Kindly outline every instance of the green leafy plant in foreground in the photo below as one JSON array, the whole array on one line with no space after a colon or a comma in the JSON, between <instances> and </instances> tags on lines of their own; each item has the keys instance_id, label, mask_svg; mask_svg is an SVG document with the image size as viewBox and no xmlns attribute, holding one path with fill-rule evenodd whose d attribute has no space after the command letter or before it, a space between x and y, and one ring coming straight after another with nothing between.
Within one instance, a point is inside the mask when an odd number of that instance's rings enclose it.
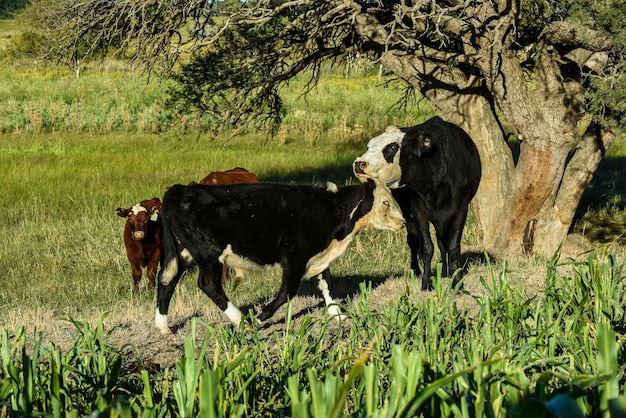
<instances>
[{"instance_id":1,"label":"green leafy plant in foreground","mask_svg":"<svg viewBox=\"0 0 626 418\"><path fill-rule=\"evenodd\" d=\"M82 416L96 409L105 409L124 392L119 385L122 360L122 351L114 350L107 343L108 336L104 331L103 321L105 317L92 330L88 324L70 320L76 327L77 334L72 348L65 353L53 345L42 347L42 333L35 336L34 341L28 340L25 328L20 327L10 340L8 329L2 331L2 344L0 348L2 359L2 368L0 374L0 402L8 406L11 411L21 415L68 416Z\"/></svg>"},{"instance_id":2,"label":"green leafy plant in foreground","mask_svg":"<svg viewBox=\"0 0 626 418\"><path fill-rule=\"evenodd\" d=\"M102 319L94 328L73 320L77 333L73 347L65 353L53 345L43 348L40 334L30 341L22 327L13 336L6 329L1 333L0 408L12 415L67 416L99 415L156 417L169 416L242 417L276 415L300 417L378 417L448 416L461 417L581 417L585 416L620 417L626 412L624 331L626 323L620 302L624 295L623 268L609 255L595 253L584 262L558 266L554 259L548 264L545 293L530 296L507 281L508 266L482 280L489 292L475 300L480 310L473 312L457 307L457 289L442 286L437 276L435 293L420 305L411 298L418 291L415 280L407 281L406 291L397 302L377 311L370 308L368 287L363 283L358 300L349 301L343 310L351 317L349 327L325 316L318 322L308 317L296 324L289 306L284 328L266 336L256 328L222 327L193 318L191 336L185 340L181 357L174 366L151 375L146 369L137 374L123 374L125 346L115 350L108 343ZM567 267L568 274L558 276L556 267Z\"/></svg>"}]
</instances>

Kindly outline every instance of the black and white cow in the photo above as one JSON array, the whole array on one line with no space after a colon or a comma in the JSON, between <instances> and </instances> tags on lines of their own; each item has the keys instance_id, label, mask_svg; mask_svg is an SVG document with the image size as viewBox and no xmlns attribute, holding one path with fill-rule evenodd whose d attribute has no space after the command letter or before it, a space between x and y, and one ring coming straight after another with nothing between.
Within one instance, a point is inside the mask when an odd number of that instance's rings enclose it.
<instances>
[{"instance_id":1,"label":"black and white cow","mask_svg":"<svg viewBox=\"0 0 626 418\"><path fill-rule=\"evenodd\" d=\"M327 305L333 303L323 274L333 260L342 255L357 233L364 229L399 230L404 226L405 221L388 188L372 180L362 184L338 188L329 182L329 187L260 183L207 186L203 185L173 186L164 195L162 211L164 261L158 277L158 292L155 325L165 334L170 333L167 321L168 308L175 288L183 273L190 265L197 264L199 272L198 285L235 325L240 323L243 313L229 301L223 289L221 279L222 264L247 270L268 266L279 266L283 268L282 283L276 298L264 307L257 320L263 321L271 317L279 307L296 294L301 279L319 276L319 285ZM331 315L341 315L338 307L333 305L328 310Z\"/></svg>"},{"instance_id":2,"label":"black and white cow","mask_svg":"<svg viewBox=\"0 0 626 418\"><path fill-rule=\"evenodd\" d=\"M443 274L448 277L461 267L460 241L467 216L469 203L476 193L481 177L481 165L477 148L467 133L462 128L434 116L423 124L407 128L390 127L382 134L370 140L365 153L353 162L354 174L361 179L375 179L389 185L407 221L407 239L411 252L411 268L416 275L420 274L419 261L423 263L422 290L429 290L433 288L431 277L431 264L434 248L429 231L429 221L434 226L443 263ZM453 281L454 286L463 277L460 270Z\"/></svg>"}]
</instances>

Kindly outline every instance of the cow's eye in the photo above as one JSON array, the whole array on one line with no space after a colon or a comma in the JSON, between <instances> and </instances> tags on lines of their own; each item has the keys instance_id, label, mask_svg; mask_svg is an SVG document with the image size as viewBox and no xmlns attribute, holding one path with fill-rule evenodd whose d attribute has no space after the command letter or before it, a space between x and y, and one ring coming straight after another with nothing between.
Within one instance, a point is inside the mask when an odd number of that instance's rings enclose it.
<instances>
[{"instance_id":1,"label":"cow's eye","mask_svg":"<svg viewBox=\"0 0 626 418\"><path fill-rule=\"evenodd\" d=\"M382 202L385 207L385 212L387 212L390 208L390 202L388 201L384 201Z\"/></svg>"},{"instance_id":2,"label":"cow's eye","mask_svg":"<svg viewBox=\"0 0 626 418\"><path fill-rule=\"evenodd\" d=\"M400 146L396 141L385 146L382 151L383 157L387 163L392 164L395 157L398 153Z\"/></svg>"}]
</instances>

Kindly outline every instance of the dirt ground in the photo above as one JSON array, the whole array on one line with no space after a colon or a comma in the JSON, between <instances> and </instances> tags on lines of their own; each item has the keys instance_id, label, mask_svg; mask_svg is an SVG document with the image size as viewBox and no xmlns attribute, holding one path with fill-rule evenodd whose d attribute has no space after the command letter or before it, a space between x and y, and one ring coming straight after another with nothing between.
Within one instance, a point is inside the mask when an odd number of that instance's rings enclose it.
<instances>
[{"instance_id":1,"label":"dirt ground","mask_svg":"<svg viewBox=\"0 0 626 418\"><path fill-rule=\"evenodd\" d=\"M107 325L111 327L119 326L111 335L111 343L115 346L130 344L136 348L144 363L144 367L159 369L172 365L183 354L183 341L191 335L191 319L195 316L208 323L214 322L221 326L232 326L224 314L205 296L199 293L198 297L206 299L205 303L199 302L203 309L187 310L183 304L173 299L169 317L169 324L176 338L163 337L153 324L154 311L147 312L145 316L135 321L127 321L128 315L121 312L119 319L114 312L108 317ZM482 283L481 276L489 284L491 276L500 274L505 265L492 260L488 264L478 248L466 248L464 254L470 265L466 276L464 288L466 292L455 297L459 307L465 307L470 310L478 310L475 298L489 292ZM522 286L530 297L544 288L546 262L531 258L521 258L506 265L509 283ZM291 301L293 305L293 319L296 327L307 315L317 320L323 313L323 299L313 280L301 284L298 296ZM385 304L393 303L407 287L407 278L398 276L376 278L366 278L370 283L372 289L369 298L373 309L378 310ZM359 289L362 279L357 277L339 277L334 280L333 295L338 303L344 303L348 300L357 301L361 298ZM571 236L563 246L561 260L584 260L591 245L579 236ZM261 332L268 335L276 331L280 331L285 326L286 304L275 315L262 326ZM427 298L434 296L434 292L416 291L411 294L416 303L422 303ZM265 301L259 300L253 308L258 312ZM350 326L349 319L340 326Z\"/></svg>"}]
</instances>

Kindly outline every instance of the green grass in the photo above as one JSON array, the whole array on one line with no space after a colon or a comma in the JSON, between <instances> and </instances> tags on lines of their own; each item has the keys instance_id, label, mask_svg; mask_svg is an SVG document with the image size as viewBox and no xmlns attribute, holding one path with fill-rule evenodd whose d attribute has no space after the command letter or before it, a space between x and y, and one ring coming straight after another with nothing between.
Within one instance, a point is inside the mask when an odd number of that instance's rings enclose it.
<instances>
[{"instance_id":1,"label":"green grass","mask_svg":"<svg viewBox=\"0 0 626 418\"><path fill-rule=\"evenodd\" d=\"M0 102L2 106L0 113L0 125L2 132L17 133L36 133L61 131L76 132L111 132L115 131L152 133L161 131L171 124L172 113L162 107L163 94L162 87L157 83L148 83L144 77L131 77L128 72L105 72L104 66L93 72L88 71L78 80L64 70L21 68L3 68L3 82L0 88ZM179 129L182 123L175 123Z\"/></svg>"},{"instance_id":2,"label":"green grass","mask_svg":"<svg viewBox=\"0 0 626 418\"><path fill-rule=\"evenodd\" d=\"M13 19L0 19L0 51L5 50L11 47L15 37L17 35L22 31L17 21Z\"/></svg>"},{"instance_id":3,"label":"green grass","mask_svg":"<svg viewBox=\"0 0 626 418\"><path fill-rule=\"evenodd\" d=\"M314 283L304 282L296 299L278 311L266 329L234 330L216 307L197 289L193 275L182 281L171 303L170 323L183 343L163 341L153 324L154 294L145 289L138 295L131 294L132 282L122 243L123 220L115 215L114 209L162 193L172 183L198 180L209 171L245 166L264 180L308 183L319 180L353 183L350 163L358 152L356 144L331 142L321 137L313 143L272 140L260 146L257 135L229 141L201 136L167 135L120 134L92 135L62 134L0 135L1 234L6 242L0 249L0 267L5 273L0 291L0 328L4 328L3 370L0 374L0 403L14 412L63 410L83 415L93 411L125 411L126 416L193 415L212 408L216 416L263 416L280 414L295 416L401 416L412 411L428 416L524 416L525 412L545 417L549 409L558 406L596 416L606 410L624 393L623 345L626 322L622 305L624 290L623 252L591 252L572 264L539 259L491 264L477 258L471 263L462 295L448 288L450 280L437 279L435 293L420 292L418 282L408 274L408 256L403 233L365 232L331 268L337 295L351 321L341 326L327 320ZM227 292L238 306L259 305L276 293L280 271L265 271L248 274L236 292L228 283ZM464 237L464 246L477 246L476 226L469 222ZM597 338L596 326L610 325L603 351ZM44 396L52 378L61 382L54 398Z\"/></svg>"},{"instance_id":4,"label":"green grass","mask_svg":"<svg viewBox=\"0 0 626 418\"><path fill-rule=\"evenodd\" d=\"M139 132L148 134L174 130L179 133L218 130L209 123L211 118L195 114L181 114L167 105L168 82L147 78L124 62L109 59L88 63L81 68L80 77L62 67L34 65L32 61L6 58L0 61L3 80L0 90L0 132L29 134L62 132L83 133ZM279 137L282 142L303 140L311 144L323 139L332 139L336 142L359 142L391 124L406 126L412 125L434 115L434 110L426 101L411 104L405 109L395 105L402 93L398 84L387 78L379 79L365 71L347 78L334 71L328 73L310 95L302 96L307 79L306 75L298 77L283 89L286 115ZM0 45L0 59L3 50Z\"/></svg>"},{"instance_id":5,"label":"green grass","mask_svg":"<svg viewBox=\"0 0 626 418\"><path fill-rule=\"evenodd\" d=\"M233 141L225 150L219 141L191 138L170 138L135 135L50 135L28 136L0 136L0 182L3 192L0 201L0 210L3 214L0 230L6 241L0 250L0 267L8 273L0 294L0 304L10 310L36 305L46 306L54 311L60 310L65 315L76 314L75 309L106 309L110 302L106 294L115 297L127 294L128 272L121 237L124 220L115 215L115 207L129 207L136 202L154 196L161 197L168 186L200 179L211 171L243 166L256 173L262 180L308 182L331 179L343 184L351 178L350 163L354 157L354 151L329 145L317 147L267 144L261 147L245 141ZM55 291L59 286L63 291Z\"/></svg>"},{"instance_id":6,"label":"green grass","mask_svg":"<svg viewBox=\"0 0 626 418\"><path fill-rule=\"evenodd\" d=\"M470 217L462 241L469 265L463 293L452 291L449 279L435 279L436 291L424 293L410 273L404 233L362 232L344 255L331 266L336 296L351 320L341 325L327 319L314 282L303 283L297 297L277 312L264 328L233 329L220 311L197 288L193 274L181 281L172 301L169 320L179 340L165 341L153 325L155 294L144 288L135 296L122 241L124 220L115 215L115 208L163 194L168 185L198 180L209 172L243 165L265 181L309 183L330 180L342 184L355 182L349 164L365 149L365 141L389 124L409 126L432 116L432 108L423 103L404 112L393 107L398 91L380 86L370 70L348 77L331 73L305 101L298 96L306 79L297 79L285 92L286 120L277 137L269 139L254 131L233 139L196 133L204 122L189 115L175 118L161 108L164 86L128 76L127 68L117 63L87 67L78 81L71 74L55 69L15 68L3 61L6 81L0 88L0 223L0 270L4 272L0 289L0 417L42 412L55 416L85 416L96 410L114 416L212 416L498 416L608 416L624 403L625 383L624 249L613 235L608 247L595 243L561 258L488 261L477 250L481 235ZM625 193L620 175L623 146L618 142L590 188L590 200L604 201L610 225L623 214L622 201L610 200ZM276 293L280 271L250 272L236 291L229 282L226 291L236 305L257 307ZM616 193L606 198L607 183Z\"/></svg>"}]
</instances>

